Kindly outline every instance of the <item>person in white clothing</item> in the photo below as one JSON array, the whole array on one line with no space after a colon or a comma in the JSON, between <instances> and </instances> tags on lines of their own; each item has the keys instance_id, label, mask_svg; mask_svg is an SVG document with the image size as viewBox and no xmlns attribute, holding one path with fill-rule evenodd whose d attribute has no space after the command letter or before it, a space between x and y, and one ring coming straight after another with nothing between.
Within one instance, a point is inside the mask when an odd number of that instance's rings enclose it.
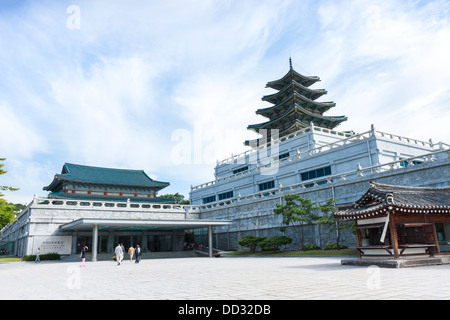
<instances>
[{"instance_id":1,"label":"person in white clothing","mask_svg":"<svg viewBox=\"0 0 450 320\"><path fill-rule=\"evenodd\" d=\"M116 257L117 265L121 265L120 264L123 258L123 252L122 248L120 244L119 243L115 249L115 253Z\"/></svg>"},{"instance_id":2,"label":"person in white clothing","mask_svg":"<svg viewBox=\"0 0 450 320\"><path fill-rule=\"evenodd\" d=\"M35 263L40 262L40 248L38 248L36 254Z\"/></svg>"}]
</instances>

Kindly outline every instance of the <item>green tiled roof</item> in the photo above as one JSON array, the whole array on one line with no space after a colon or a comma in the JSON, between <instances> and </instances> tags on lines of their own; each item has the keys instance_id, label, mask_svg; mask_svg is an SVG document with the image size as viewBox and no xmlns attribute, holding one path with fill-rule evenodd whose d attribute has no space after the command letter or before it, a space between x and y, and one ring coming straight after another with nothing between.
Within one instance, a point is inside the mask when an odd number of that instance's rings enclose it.
<instances>
[{"instance_id":1,"label":"green tiled roof","mask_svg":"<svg viewBox=\"0 0 450 320\"><path fill-rule=\"evenodd\" d=\"M87 166L69 163L65 163L62 170L61 174L56 174L51 184L42 189L49 191L56 191L57 187L61 181L71 181L91 183L113 185L141 187L152 187L159 190L170 185L168 182L157 181L152 179L142 170L118 169L99 167Z\"/></svg>"}]
</instances>

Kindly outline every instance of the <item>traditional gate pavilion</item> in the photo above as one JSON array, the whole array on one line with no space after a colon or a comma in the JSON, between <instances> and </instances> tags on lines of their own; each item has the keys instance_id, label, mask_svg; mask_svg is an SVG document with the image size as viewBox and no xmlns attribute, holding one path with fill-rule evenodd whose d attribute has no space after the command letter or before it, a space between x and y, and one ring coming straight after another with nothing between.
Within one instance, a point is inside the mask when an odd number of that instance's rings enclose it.
<instances>
[{"instance_id":1,"label":"traditional gate pavilion","mask_svg":"<svg viewBox=\"0 0 450 320\"><path fill-rule=\"evenodd\" d=\"M185 231L200 228L208 230L208 241L204 245L209 248L209 255L212 256L212 227L227 225L229 221L200 219L198 206L174 204L172 200L157 197L157 192L170 184L151 179L141 170L115 169L65 163L60 174L55 175L53 181L43 189L50 192L47 198L35 198L18 216L16 221L2 229L2 241L15 242L15 255L20 256L35 254L38 247L42 253L57 253L64 255L79 253L83 246L87 245L92 253L92 260L96 262L98 253L112 257L116 244L121 243L127 248L139 244L145 253L175 251L184 251Z\"/></svg>"},{"instance_id":2,"label":"traditional gate pavilion","mask_svg":"<svg viewBox=\"0 0 450 320\"><path fill-rule=\"evenodd\" d=\"M430 256L443 253L450 254L450 187L428 188L387 185L371 182L369 190L357 201L351 204L338 206L334 217L349 220L354 220L356 225L357 248L362 258L383 257L397 258Z\"/></svg>"}]
</instances>

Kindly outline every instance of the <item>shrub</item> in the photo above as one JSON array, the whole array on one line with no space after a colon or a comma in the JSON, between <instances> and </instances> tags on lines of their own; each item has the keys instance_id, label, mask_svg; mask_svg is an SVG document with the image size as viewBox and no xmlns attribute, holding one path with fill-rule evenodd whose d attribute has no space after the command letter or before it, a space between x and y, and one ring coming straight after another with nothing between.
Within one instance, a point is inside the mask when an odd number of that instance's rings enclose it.
<instances>
[{"instance_id":1,"label":"shrub","mask_svg":"<svg viewBox=\"0 0 450 320\"><path fill-rule=\"evenodd\" d=\"M265 237L258 237L249 235L242 238L238 241L238 243L240 246L247 247L249 248L251 253L253 253L256 251L256 247L260 244L259 243L266 239Z\"/></svg>"},{"instance_id":2,"label":"shrub","mask_svg":"<svg viewBox=\"0 0 450 320\"><path fill-rule=\"evenodd\" d=\"M325 246L324 250L334 250L347 249L348 247L344 245L339 245L339 246L336 244L330 243Z\"/></svg>"},{"instance_id":3,"label":"shrub","mask_svg":"<svg viewBox=\"0 0 450 320\"><path fill-rule=\"evenodd\" d=\"M306 251L309 250L321 250L321 247L314 244L308 243L309 244L305 244L305 247L304 245Z\"/></svg>"},{"instance_id":4,"label":"shrub","mask_svg":"<svg viewBox=\"0 0 450 320\"><path fill-rule=\"evenodd\" d=\"M259 243L259 244L263 250L270 250L275 251L280 249L280 247L292 243L292 239L288 237L284 236L274 236L272 237L264 240Z\"/></svg>"}]
</instances>

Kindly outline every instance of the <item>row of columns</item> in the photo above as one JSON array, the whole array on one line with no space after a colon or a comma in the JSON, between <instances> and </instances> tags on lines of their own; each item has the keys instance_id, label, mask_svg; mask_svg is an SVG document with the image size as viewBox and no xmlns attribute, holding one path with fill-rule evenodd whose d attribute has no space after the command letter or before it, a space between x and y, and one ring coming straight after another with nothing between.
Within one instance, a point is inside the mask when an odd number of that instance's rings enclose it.
<instances>
[{"instance_id":1,"label":"row of columns","mask_svg":"<svg viewBox=\"0 0 450 320\"><path fill-rule=\"evenodd\" d=\"M94 223L92 233L92 261L95 262L97 261L98 245L98 225ZM212 227L210 224L208 227L208 241L209 257L213 257L213 250L212 231Z\"/></svg>"}]
</instances>

